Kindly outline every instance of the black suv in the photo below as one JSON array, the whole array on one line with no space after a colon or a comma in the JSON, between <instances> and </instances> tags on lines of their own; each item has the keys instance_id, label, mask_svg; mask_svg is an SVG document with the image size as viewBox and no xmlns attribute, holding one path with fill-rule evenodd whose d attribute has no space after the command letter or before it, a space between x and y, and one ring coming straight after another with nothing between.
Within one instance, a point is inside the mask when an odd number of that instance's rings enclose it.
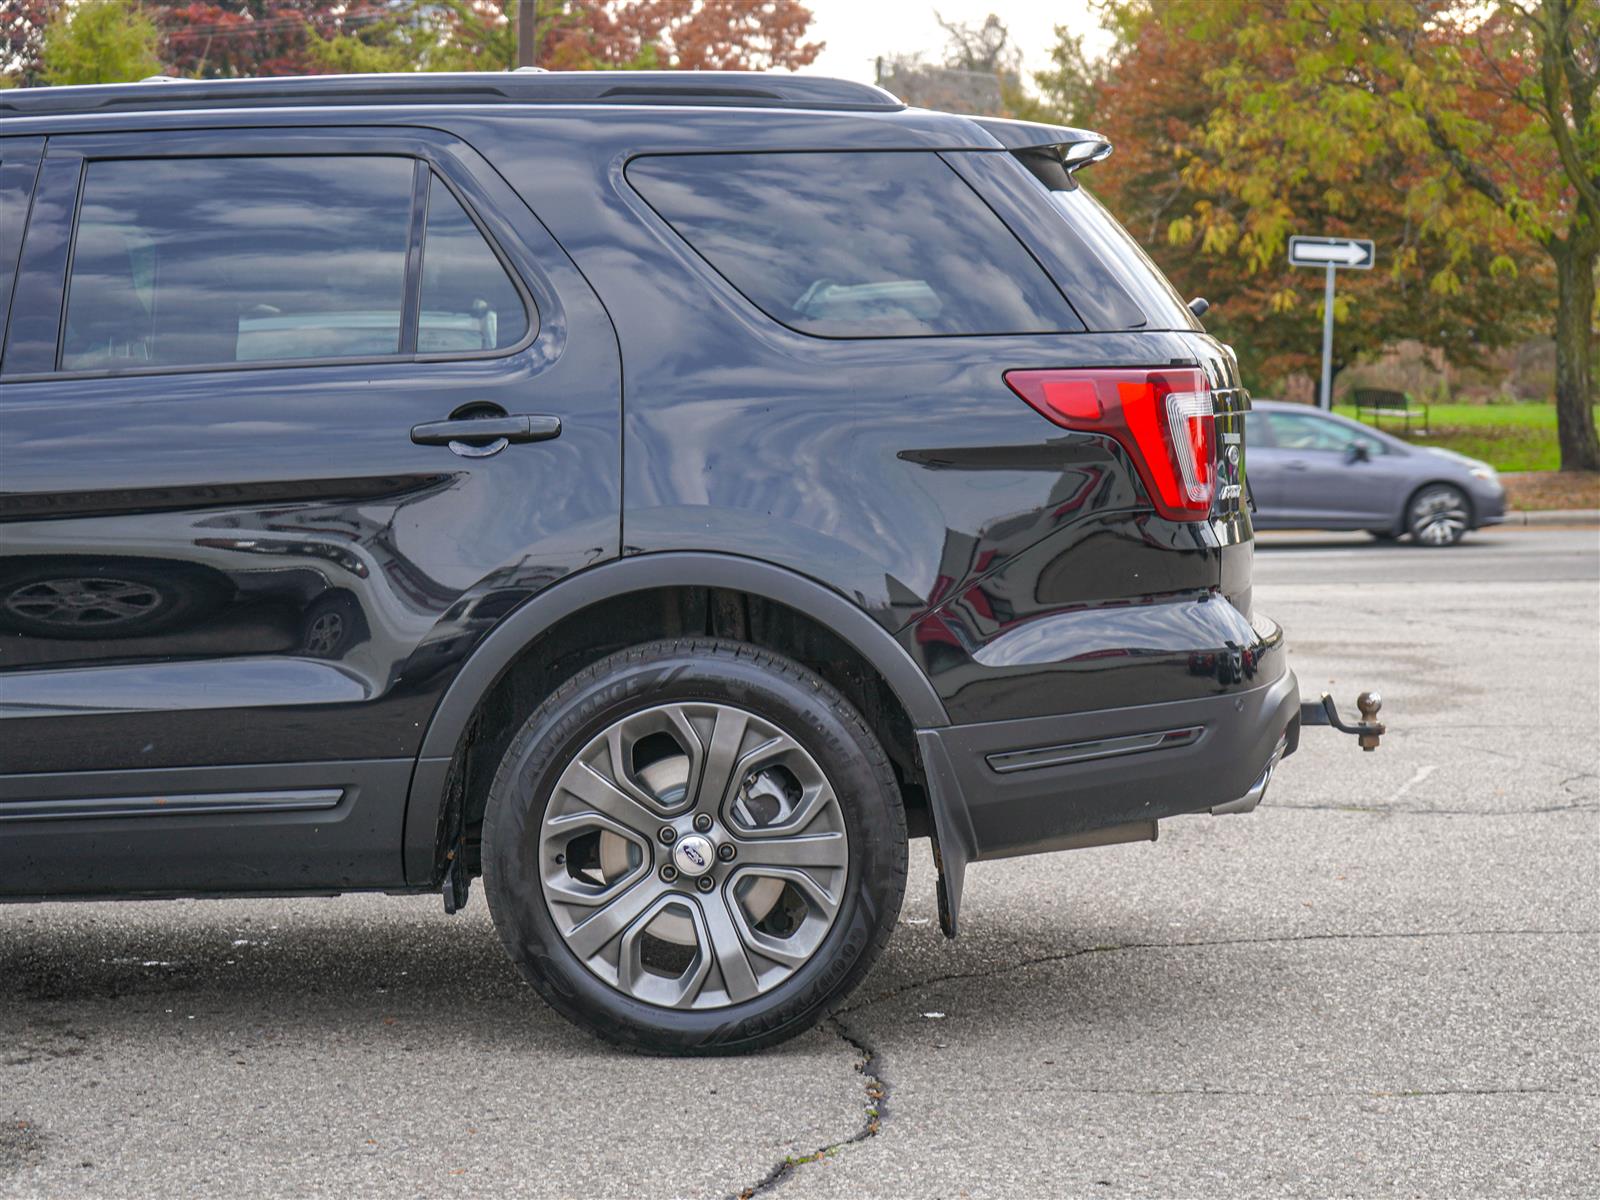
<instances>
[{"instance_id":1,"label":"black suv","mask_svg":"<svg viewBox=\"0 0 1600 1200\"><path fill-rule=\"evenodd\" d=\"M174 82L0 93L0 896L8 900L440 891L452 912L481 874L495 924L515 964L558 1010L615 1042L677 1053L753 1049L803 1030L860 981L896 923L911 837L932 837L944 927L954 934L965 866L973 860L1154 838L1160 818L1253 808L1302 716L1280 629L1251 610L1252 529L1243 491L1243 393L1235 363L1074 174L1111 148L1082 130L912 110L872 87L804 76L523 73Z\"/></svg>"}]
</instances>

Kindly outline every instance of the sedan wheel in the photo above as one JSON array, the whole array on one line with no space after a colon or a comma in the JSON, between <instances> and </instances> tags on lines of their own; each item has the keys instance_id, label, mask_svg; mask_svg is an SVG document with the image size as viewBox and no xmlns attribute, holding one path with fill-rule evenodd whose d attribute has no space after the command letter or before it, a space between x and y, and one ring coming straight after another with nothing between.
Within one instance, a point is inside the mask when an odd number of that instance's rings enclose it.
<instances>
[{"instance_id":1,"label":"sedan wheel","mask_svg":"<svg viewBox=\"0 0 1600 1200\"><path fill-rule=\"evenodd\" d=\"M1451 546L1459 542L1470 526L1470 505L1464 493L1451 485L1437 484L1426 487L1413 498L1407 512L1407 528L1416 543L1431 547Z\"/></svg>"},{"instance_id":2,"label":"sedan wheel","mask_svg":"<svg viewBox=\"0 0 1600 1200\"><path fill-rule=\"evenodd\" d=\"M905 882L906 834L898 788L883 750L858 713L825 682L788 660L734 642L658 642L605 659L568 682L535 712L507 752L490 793L483 831L484 878L493 917L511 956L528 979L564 1014L611 1040L656 1052L697 1053L748 1050L789 1037L812 1024L860 980L893 926Z\"/></svg>"}]
</instances>

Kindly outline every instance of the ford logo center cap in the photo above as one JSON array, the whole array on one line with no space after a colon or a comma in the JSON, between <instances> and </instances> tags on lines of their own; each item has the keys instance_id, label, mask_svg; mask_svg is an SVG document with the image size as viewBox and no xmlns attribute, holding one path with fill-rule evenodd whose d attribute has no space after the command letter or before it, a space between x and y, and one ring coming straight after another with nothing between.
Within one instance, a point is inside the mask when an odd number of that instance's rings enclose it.
<instances>
[{"instance_id":1,"label":"ford logo center cap","mask_svg":"<svg viewBox=\"0 0 1600 1200\"><path fill-rule=\"evenodd\" d=\"M709 870L715 857L715 852L709 840L699 835L690 835L679 840L671 851L674 864L682 876L697 877Z\"/></svg>"}]
</instances>

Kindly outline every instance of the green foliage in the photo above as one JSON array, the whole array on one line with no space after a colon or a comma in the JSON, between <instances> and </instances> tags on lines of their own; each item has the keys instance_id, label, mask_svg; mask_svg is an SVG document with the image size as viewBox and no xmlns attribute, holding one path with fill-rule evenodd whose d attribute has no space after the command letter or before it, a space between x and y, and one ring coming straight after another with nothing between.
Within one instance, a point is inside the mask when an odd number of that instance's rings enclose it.
<instances>
[{"instance_id":1,"label":"green foliage","mask_svg":"<svg viewBox=\"0 0 1600 1200\"><path fill-rule=\"evenodd\" d=\"M59 19L45 31L42 56L44 80L55 85L123 82L141 79L162 71L157 51L160 36L156 27L130 0L97 0L91 3L78 3L64 19Z\"/></svg>"},{"instance_id":2,"label":"green foliage","mask_svg":"<svg viewBox=\"0 0 1600 1200\"><path fill-rule=\"evenodd\" d=\"M699 0L695 3L636 3L629 0L537 0L535 23L536 62L553 70L595 69L634 70L667 68L740 69L806 65L820 50L820 44L801 43L812 14L793 0ZM517 64L517 0L405 0L392 5L390 19L347 29L335 36L313 36L309 54L320 69L347 71L457 71L512 70Z\"/></svg>"},{"instance_id":3,"label":"green foliage","mask_svg":"<svg viewBox=\"0 0 1600 1200\"><path fill-rule=\"evenodd\" d=\"M322 69L347 73L425 71L509 70L516 66L515 0L503 0L489 5L468 0L413 0L397 10L393 18L332 37L313 37L308 50L313 61ZM552 13L540 12L540 17L548 21Z\"/></svg>"},{"instance_id":4,"label":"green foliage","mask_svg":"<svg viewBox=\"0 0 1600 1200\"><path fill-rule=\"evenodd\" d=\"M1522 404L1434 405L1430 406L1430 434L1424 435L1417 426L1409 436L1393 421L1382 422L1381 427L1416 444L1443 447L1484 461L1502 471L1555 471L1559 466L1556 408L1547 402ZM1336 411L1353 419L1360 419L1353 406L1338 405Z\"/></svg>"}]
</instances>

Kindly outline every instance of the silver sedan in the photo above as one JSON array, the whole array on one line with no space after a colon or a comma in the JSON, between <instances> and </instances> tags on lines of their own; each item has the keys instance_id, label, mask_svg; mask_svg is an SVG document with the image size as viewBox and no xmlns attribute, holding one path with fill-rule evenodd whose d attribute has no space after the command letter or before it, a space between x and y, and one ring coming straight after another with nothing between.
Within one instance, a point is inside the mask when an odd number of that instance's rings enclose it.
<instances>
[{"instance_id":1,"label":"silver sedan","mask_svg":"<svg viewBox=\"0 0 1600 1200\"><path fill-rule=\"evenodd\" d=\"M1305 528L1367 531L1385 541L1407 534L1419 545L1440 547L1457 544L1467 531L1504 520L1506 494L1495 470L1487 464L1441 448L1416 445L1354 421L1302 405L1260 399L1246 418L1246 470L1257 529Z\"/></svg>"}]
</instances>

